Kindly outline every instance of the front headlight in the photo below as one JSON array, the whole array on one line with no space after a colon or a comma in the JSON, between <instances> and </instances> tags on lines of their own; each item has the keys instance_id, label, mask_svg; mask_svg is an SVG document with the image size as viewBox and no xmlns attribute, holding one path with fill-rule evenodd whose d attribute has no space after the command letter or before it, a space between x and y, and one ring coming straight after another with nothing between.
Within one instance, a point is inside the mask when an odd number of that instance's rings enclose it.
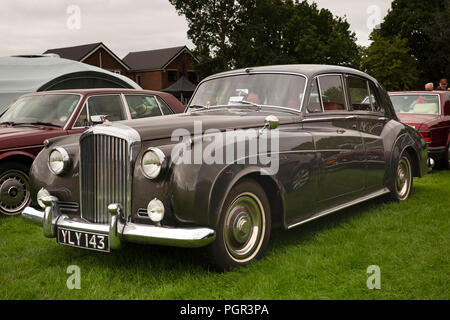
<instances>
[{"instance_id":1,"label":"front headlight","mask_svg":"<svg viewBox=\"0 0 450 320\"><path fill-rule=\"evenodd\" d=\"M160 149L156 148L149 148L142 156L141 166L144 176L149 179L154 179L158 177L163 167L165 159L165 155Z\"/></svg>"},{"instance_id":2,"label":"front headlight","mask_svg":"<svg viewBox=\"0 0 450 320\"><path fill-rule=\"evenodd\" d=\"M70 160L69 156L67 152L64 148L60 147L55 147L50 153L48 159L48 165L50 169L54 174L59 175L65 173L68 169L70 165Z\"/></svg>"}]
</instances>

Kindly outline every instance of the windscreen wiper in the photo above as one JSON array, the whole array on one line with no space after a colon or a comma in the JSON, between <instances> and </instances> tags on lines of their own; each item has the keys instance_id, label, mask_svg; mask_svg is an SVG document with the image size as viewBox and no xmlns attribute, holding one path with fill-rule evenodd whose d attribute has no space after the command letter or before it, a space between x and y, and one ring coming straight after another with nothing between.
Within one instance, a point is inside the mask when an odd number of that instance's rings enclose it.
<instances>
[{"instance_id":1,"label":"windscreen wiper","mask_svg":"<svg viewBox=\"0 0 450 320\"><path fill-rule=\"evenodd\" d=\"M40 125L48 126L57 127L61 128L63 126L52 123L48 122L37 121L35 122L23 123L23 124Z\"/></svg>"},{"instance_id":2,"label":"windscreen wiper","mask_svg":"<svg viewBox=\"0 0 450 320\"><path fill-rule=\"evenodd\" d=\"M240 102L239 100L239 103L246 104L248 104L256 107L258 112L260 109L261 111L262 105L249 101L245 100L241 100Z\"/></svg>"},{"instance_id":3,"label":"windscreen wiper","mask_svg":"<svg viewBox=\"0 0 450 320\"><path fill-rule=\"evenodd\" d=\"M10 121L4 121L6 122L1 122L0 125L6 125L11 126L15 124L14 122Z\"/></svg>"},{"instance_id":4,"label":"windscreen wiper","mask_svg":"<svg viewBox=\"0 0 450 320\"><path fill-rule=\"evenodd\" d=\"M0 125L19 126L28 126L26 125L32 126L36 126L41 125L48 126L57 127L61 128L63 126L58 125L48 122L37 121L33 122L19 122L8 121L4 122L1 122Z\"/></svg>"}]
</instances>

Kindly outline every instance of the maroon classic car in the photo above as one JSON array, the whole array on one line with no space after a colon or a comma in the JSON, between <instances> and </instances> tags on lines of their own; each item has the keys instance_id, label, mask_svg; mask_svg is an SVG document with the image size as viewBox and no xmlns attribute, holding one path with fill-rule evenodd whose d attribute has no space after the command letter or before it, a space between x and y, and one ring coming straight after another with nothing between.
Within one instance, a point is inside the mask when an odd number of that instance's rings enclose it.
<instances>
[{"instance_id":1,"label":"maroon classic car","mask_svg":"<svg viewBox=\"0 0 450 320\"><path fill-rule=\"evenodd\" d=\"M429 157L433 159L436 164L450 169L450 100L448 91L410 91L406 92L390 92L389 94L397 115L401 121L413 127L421 133L427 144Z\"/></svg>"},{"instance_id":2,"label":"maroon classic car","mask_svg":"<svg viewBox=\"0 0 450 320\"><path fill-rule=\"evenodd\" d=\"M84 90L72 90L50 91L26 95L18 99L0 118L0 214L11 215L19 214L22 209L26 207L30 200L30 188L28 175L29 169L34 159L43 147L46 139L84 132L93 123L102 122L105 118L110 121L128 120L183 112L185 108L174 96L162 92L125 89L86 89Z\"/></svg>"}]
</instances>

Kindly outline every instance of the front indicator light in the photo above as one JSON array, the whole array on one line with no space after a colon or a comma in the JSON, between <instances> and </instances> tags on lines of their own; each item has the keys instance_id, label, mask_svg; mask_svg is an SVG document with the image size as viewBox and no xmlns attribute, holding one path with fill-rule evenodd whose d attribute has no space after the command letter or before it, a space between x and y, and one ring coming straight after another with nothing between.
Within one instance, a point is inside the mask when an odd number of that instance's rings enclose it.
<instances>
[{"instance_id":1,"label":"front indicator light","mask_svg":"<svg viewBox=\"0 0 450 320\"><path fill-rule=\"evenodd\" d=\"M46 189L42 188L38 191L37 196L37 201L39 206L43 209L46 207L42 201L43 198L49 196L50 196L50 194Z\"/></svg>"},{"instance_id":2,"label":"front indicator light","mask_svg":"<svg viewBox=\"0 0 450 320\"><path fill-rule=\"evenodd\" d=\"M147 213L149 218L154 222L159 222L164 218L164 214L165 210L164 205L159 199L155 198L156 199L151 200L148 205L147 208Z\"/></svg>"}]
</instances>

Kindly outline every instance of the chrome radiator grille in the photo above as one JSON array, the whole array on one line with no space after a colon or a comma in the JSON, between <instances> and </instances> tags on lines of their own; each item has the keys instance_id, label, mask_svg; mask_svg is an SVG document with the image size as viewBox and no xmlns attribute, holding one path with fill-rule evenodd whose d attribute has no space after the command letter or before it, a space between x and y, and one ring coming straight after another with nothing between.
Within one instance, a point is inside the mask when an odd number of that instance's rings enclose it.
<instances>
[{"instance_id":1,"label":"chrome radiator grille","mask_svg":"<svg viewBox=\"0 0 450 320\"><path fill-rule=\"evenodd\" d=\"M101 134L94 134L83 137L80 142L80 176L81 198L81 216L88 221L95 223L104 224L109 223L110 217L107 208L110 203L120 203L123 207L125 213L128 209L127 197L130 165L128 144L126 140L112 136Z\"/></svg>"}]
</instances>

